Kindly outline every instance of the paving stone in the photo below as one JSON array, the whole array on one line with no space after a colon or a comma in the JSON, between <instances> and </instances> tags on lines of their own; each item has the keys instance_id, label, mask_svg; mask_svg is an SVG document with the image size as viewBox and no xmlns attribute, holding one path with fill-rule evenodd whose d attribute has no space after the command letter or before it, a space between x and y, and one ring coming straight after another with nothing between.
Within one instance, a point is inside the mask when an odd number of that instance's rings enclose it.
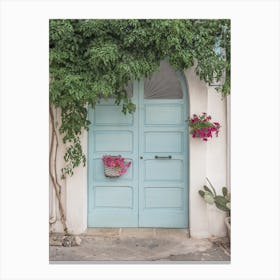
<instances>
[{"instance_id":1,"label":"paving stone","mask_svg":"<svg viewBox=\"0 0 280 280\"><path fill-rule=\"evenodd\" d=\"M128 233L115 236L111 232L103 231L98 232L103 234L96 235L79 235L82 240L80 246L72 247L50 246L50 252L49 257L51 262L98 262L138 261L145 262L197 262L230 262L230 255L221 244L226 244L226 239L219 243L218 240L213 241L208 239L195 239L183 237L173 233L157 235L153 237L138 236L138 234L133 235L133 230Z\"/></svg>"}]
</instances>

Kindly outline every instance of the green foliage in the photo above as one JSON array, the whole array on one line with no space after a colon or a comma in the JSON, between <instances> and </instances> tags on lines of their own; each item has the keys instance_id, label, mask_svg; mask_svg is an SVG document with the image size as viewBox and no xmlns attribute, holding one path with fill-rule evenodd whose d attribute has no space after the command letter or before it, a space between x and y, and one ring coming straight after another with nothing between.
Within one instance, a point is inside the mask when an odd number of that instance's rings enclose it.
<instances>
[{"instance_id":1,"label":"green foliage","mask_svg":"<svg viewBox=\"0 0 280 280\"><path fill-rule=\"evenodd\" d=\"M208 178L206 178L212 190L210 190L207 186L203 186L203 187L205 191L201 190L198 191L198 192L203 199L204 199L206 203L210 204L214 204L215 202L216 207L221 210L230 214L230 193L229 193L227 188L225 187L222 188L222 191L223 195L216 195L216 193L215 189Z\"/></svg>"},{"instance_id":2,"label":"green foliage","mask_svg":"<svg viewBox=\"0 0 280 280\"><path fill-rule=\"evenodd\" d=\"M61 108L62 116L62 124L59 131L63 134L63 141L68 144L65 158L67 167L63 170L63 174L73 174L73 168L86 161L81 148L79 137L82 129L87 129L89 124L87 117L87 106L94 107L101 97L115 97L117 105L122 106L123 114L135 112L135 106L131 101L125 89L127 82L147 77L159 68L160 61L167 58L175 70L181 70L196 65L196 72L198 76L209 84L214 80L219 81L224 73L226 73L225 83L220 90L223 96L230 93L230 20L160 20L139 19L131 20L82 20L54 19L49 21L49 41L50 51L49 55L50 71L50 104ZM224 52L216 52L220 48L224 49Z\"/></svg>"},{"instance_id":3,"label":"green foliage","mask_svg":"<svg viewBox=\"0 0 280 280\"><path fill-rule=\"evenodd\" d=\"M215 197L215 201L216 207L223 211L228 212L230 209L226 206L228 202L228 200L223 196L218 195Z\"/></svg>"},{"instance_id":4,"label":"green foliage","mask_svg":"<svg viewBox=\"0 0 280 280\"><path fill-rule=\"evenodd\" d=\"M227 197L228 193L228 189L225 187L223 187L222 190L223 196L226 197Z\"/></svg>"},{"instance_id":5,"label":"green foliage","mask_svg":"<svg viewBox=\"0 0 280 280\"><path fill-rule=\"evenodd\" d=\"M214 204L215 200L215 199L212 193L206 192L204 194L204 200L209 204Z\"/></svg>"},{"instance_id":6,"label":"green foliage","mask_svg":"<svg viewBox=\"0 0 280 280\"><path fill-rule=\"evenodd\" d=\"M214 196L216 196L216 192L214 187L209 179L206 177L206 179L210 186L213 192ZM204 188L207 188L205 185Z\"/></svg>"},{"instance_id":7,"label":"green foliage","mask_svg":"<svg viewBox=\"0 0 280 280\"><path fill-rule=\"evenodd\" d=\"M204 185L203 187L205 191L209 192L214 195L214 192L208 188L208 187Z\"/></svg>"}]
</instances>

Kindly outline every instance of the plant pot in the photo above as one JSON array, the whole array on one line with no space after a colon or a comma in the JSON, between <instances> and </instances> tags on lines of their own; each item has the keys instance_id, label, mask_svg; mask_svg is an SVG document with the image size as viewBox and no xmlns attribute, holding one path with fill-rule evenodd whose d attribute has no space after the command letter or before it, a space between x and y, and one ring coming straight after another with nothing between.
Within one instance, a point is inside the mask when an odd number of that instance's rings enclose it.
<instances>
[{"instance_id":1,"label":"plant pot","mask_svg":"<svg viewBox=\"0 0 280 280\"><path fill-rule=\"evenodd\" d=\"M109 166L104 166L104 173L106 177L113 178L120 177L121 175L119 174L119 170L115 170L115 168L107 167Z\"/></svg>"},{"instance_id":2,"label":"plant pot","mask_svg":"<svg viewBox=\"0 0 280 280\"><path fill-rule=\"evenodd\" d=\"M225 220L225 224L227 229L227 233L229 238L229 242L231 238L231 222L230 217L226 217Z\"/></svg>"}]
</instances>

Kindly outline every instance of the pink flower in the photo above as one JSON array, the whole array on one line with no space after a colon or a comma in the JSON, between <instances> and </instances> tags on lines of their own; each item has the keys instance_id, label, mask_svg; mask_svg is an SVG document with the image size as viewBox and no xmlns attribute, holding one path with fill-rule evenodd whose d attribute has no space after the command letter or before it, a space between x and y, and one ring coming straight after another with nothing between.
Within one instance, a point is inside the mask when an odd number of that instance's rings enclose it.
<instances>
[{"instance_id":1,"label":"pink flower","mask_svg":"<svg viewBox=\"0 0 280 280\"><path fill-rule=\"evenodd\" d=\"M128 168L131 166L131 162L125 162L125 158L124 158L120 156L104 155L102 158L103 164L108 167L112 168L120 175L124 174L126 173Z\"/></svg>"},{"instance_id":2,"label":"pink flower","mask_svg":"<svg viewBox=\"0 0 280 280\"><path fill-rule=\"evenodd\" d=\"M219 133L220 125L218 122L211 122L212 117L205 112L204 112L200 115L193 114L193 116L189 121L189 125L191 129L190 132L193 138L199 137L200 139L204 141L208 141L208 139L213 137L212 133L215 133L217 138Z\"/></svg>"}]
</instances>

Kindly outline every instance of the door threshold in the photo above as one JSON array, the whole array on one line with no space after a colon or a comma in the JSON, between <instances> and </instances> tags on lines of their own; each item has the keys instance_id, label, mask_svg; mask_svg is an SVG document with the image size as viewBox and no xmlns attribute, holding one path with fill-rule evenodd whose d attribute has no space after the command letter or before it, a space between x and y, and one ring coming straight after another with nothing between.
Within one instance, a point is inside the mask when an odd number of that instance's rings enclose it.
<instances>
[{"instance_id":1,"label":"door threshold","mask_svg":"<svg viewBox=\"0 0 280 280\"><path fill-rule=\"evenodd\" d=\"M87 236L104 237L117 237L122 238L127 237L148 238L167 237L190 238L190 234L189 229L181 228L109 228L105 227L107 228L87 228L85 232L81 235Z\"/></svg>"}]
</instances>

